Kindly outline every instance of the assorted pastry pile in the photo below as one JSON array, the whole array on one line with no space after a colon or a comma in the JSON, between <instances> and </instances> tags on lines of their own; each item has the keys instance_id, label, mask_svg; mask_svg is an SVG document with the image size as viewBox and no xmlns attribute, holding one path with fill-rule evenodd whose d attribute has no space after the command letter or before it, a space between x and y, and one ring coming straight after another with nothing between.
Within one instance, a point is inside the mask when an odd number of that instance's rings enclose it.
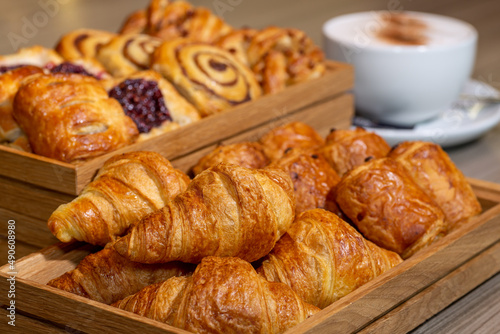
<instances>
[{"instance_id":1,"label":"assorted pastry pile","mask_svg":"<svg viewBox=\"0 0 500 334\"><path fill-rule=\"evenodd\" d=\"M256 99L265 94L276 93L291 85L320 77L325 70L323 53L302 31L271 26L262 30L233 28L206 8L196 7L184 1L152 0L147 9L135 12L127 19L118 33L81 28L63 35L53 50L37 46L21 49L17 53L0 57L0 144L67 162L74 163L98 156L132 143L196 121L201 118Z\"/></svg>"},{"instance_id":2,"label":"assorted pastry pile","mask_svg":"<svg viewBox=\"0 0 500 334\"><path fill-rule=\"evenodd\" d=\"M462 225L481 212L481 206L463 175L438 145L424 142L405 142L391 149L382 138L361 128L350 130L333 130L326 139L306 124L295 122L275 128L257 141L220 146L201 159L192 169L193 179L177 170L161 155L151 152L138 152L122 154L108 160L96 177L75 200L59 207L48 220L49 229L63 242L77 240L103 246L102 250L85 257L75 269L50 281L48 285L190 331L204 333L282 333L366 283Z\"/></svg>"}]
</instances>

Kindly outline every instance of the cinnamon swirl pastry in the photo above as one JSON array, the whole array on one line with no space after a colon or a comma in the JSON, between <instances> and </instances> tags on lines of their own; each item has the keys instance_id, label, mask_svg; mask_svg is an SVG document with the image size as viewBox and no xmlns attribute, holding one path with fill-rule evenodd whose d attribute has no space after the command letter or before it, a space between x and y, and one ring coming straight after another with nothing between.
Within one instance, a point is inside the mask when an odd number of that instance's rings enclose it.
<instances>
[{"instance_id":1,"label":"cinnamon swirl pastry","mask_svg":"<svg viewBox=\"0 0 500 334\"><path fill-rule=\"evenodd\" d=\"M78 74L66 74L59 73L40 75L20 87L14 99L14 118L26 134L34 153L67 162L75 162L100 155L129 144L135 140L138 134L137 128L132 120L124 114L120 105L116 100L109 98L106 92L96 79Z\"/></svg>"},{"instance_id":2,"label":"cinnamon swirl pastry","mask_svg":"<svg viewBox=\"0 0 500 334\"><path fill-rule=\"evenodd\" d=\"M215 46L204 43L195 42L185 39L178 39L165 42L153 53L152 68L160 73L173 83L176 87L204 116L216 113L236 105L254 100L261 95L261 90L252 72L227 51Z\"/></svg>"},{"instance_id":3,"label":"cinnamon swirl pastry","mask_svg":"<svg viewBox=\"0 0 500 334\"><path fill-rule=\"evenodd\" d=\"M136 124L141 134L140 139L148 138L171 130L183 125L199 120L200 116L197 110L179 94L171 84L158 73L151 70L138 72L128 77L109 91L109 96L119 101L126 115L130 117Z\"/></svg>"},{"instance_id":4,"label":"cinnamon swirl pastry","mask_svg":"<svg viewBox=\"0 0 500 334\"><path fill-rule=\"evenodd\" d=\"M208 9L201 7L195 7L184 1L152 0L148 9L148 19L146 33L165 40L169 40L180 37L188 38L195 41L211 43L230 32L233 29L221 19L212 13Z\"/></svg>"},{"instance_id":5,"label":"cinnamon swirl pastry","mask_svg":"<svg viewBox=\"0 0 500 334\"><path fill-rule=\"evenodd\" d=\"M235 30L220 38L215 44L216 45L228 51L232 54L241 62L250 67L250 64L248 58L247 51L250 45L252 38L256 35L258 31L254 29L245 28L243 29Z\"/></svg>"},{"instance_id":6,"label":"cinnamon swirl pastry","mask_svg":"<svg viewBox=\"0 0 500 334\"><path fill-rule=\"evenodd\" d=\"M147 10L137 10L128 16L119 31L119 34L139 34L144 33L148 22L147 17Z\"/></svg>"},{"instance_id":7,"label":"cinnamon swirl pastry","mask_svg":"<svg viewBox=\"0 0 500 334\"><path fill-rule=\"evenodd\" d=\"M27 65L6 72L0 76L0 142L13 143L15 142L24 135L21 129L13 117L13 103L14 97L20 87L23 83L37 75L44 74L43 69L35 66Z\"/></svg>"},{"instance_id":8,"label":"cinnamon swirl pastry","mask_svg":"<svg viewBox=\"0 0 500 334\"><path fill-rule=\"evenodd\" d=\"M60 64L64 60L53 50L37 45L34 46L20 49L14 54L0 56L0 74L27 65L31 65L44 68L45 67L49 68Z\"/></svg>"},{"instance_id":9,"label":"cinnamon swirl pastry","mask_svg":"<svg viewBox=\"0 0 500 334\"><path fill-rule=\"evenodd\" d=\"M58 53L66 60L70 60L82 58L90 58L95 57L99 48L110 41L116 34L110 32L88 29L79 29L68 33L60 39L55 48Z\"/></svg>"},{"instance_id":10,"label":"cinnamon swirl pastry","mask_svg":"<svg viewBox=\"0 0 500 334\"><path fill-rule=\"evenodd\" d=\"M287 29L275 27L269 27L260 31L253 37L247 52L250 65L251 66L263 88L264 93L275 93L281 91L286 87L293 84L313 79L322 75L325 70L324 55L320 48L314 44L310 38L302 31L295 29Z\"/></svg>"},{"instance_id":11,"label":"cinnamon swirl pastry","mask_svg":"<svg viewBox=\"0 0 500 334\"><path fill-rule=\"evenodd\" d=\"M151 55L157 47L161 44L161 40L144 34L128 34L126 35L119 35L111 39L110 42L100 48L97 54L97 58L102 65L115 77L122 77L127 76L137 71L150 68Z\"/></svg>"}]
</instances>

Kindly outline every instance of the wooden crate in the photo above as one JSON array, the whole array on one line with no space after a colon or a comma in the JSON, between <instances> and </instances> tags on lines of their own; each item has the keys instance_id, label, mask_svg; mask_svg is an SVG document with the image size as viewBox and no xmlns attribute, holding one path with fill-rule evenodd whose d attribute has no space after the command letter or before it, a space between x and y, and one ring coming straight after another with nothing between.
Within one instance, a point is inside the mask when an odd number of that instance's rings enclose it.
<instances>
[{"instance_id":1,"label":"wooden crate","mask_svg":"<svg viewBox=\"0 0 500 334\"><path fill-rule=\"evenodd\" d=\"M500 185L472 179L471 183L483 207L483 213L469 223L413 256L290 330L286 333L324 333L381 332L403 333L415 327L496 273L500 271ZM47 286L48 281L74 268L82 258L94 250L94 246L77 243L55 245L16 261L16 309L32 326L52 326L56 329L66 328L92 333L132 331L154 333L188 333L182 330ZM8 291L9 266L0 267L0 290ZM0 296L0 304L8 305L9 301L6 292Z\"/></svg>"},{"instance_id":2,"label":"wooden crate","mask_svg":"<svg viewBox=\"0 0 500 334\"><path fill-rule=\"evenodd\" d=\"M0 146L0 194L0 237L6 235L8 219L17 221L18 240L40 248L54 244L55 239L46 227L46 221L57 207L72 200L92 178L105 161L112 155L135 150L146 150L157 151L169 159L176 168L187 171L204 155L220 143L229 143L257 140L264 134L276 126L293 121L302 121L312 126L322 135L326 135L331 128L349 128L354 111L353 96L347 92L353 87L353 69L348 65L329 61L327 73L321 78L293 86L280 93L263 97L254 102L242 105L226 112L208 117L192 124L143 142L137 143L84 163L73 165ZM0 238L0 247L4 240Z\"/></svg>"}]
</instances>

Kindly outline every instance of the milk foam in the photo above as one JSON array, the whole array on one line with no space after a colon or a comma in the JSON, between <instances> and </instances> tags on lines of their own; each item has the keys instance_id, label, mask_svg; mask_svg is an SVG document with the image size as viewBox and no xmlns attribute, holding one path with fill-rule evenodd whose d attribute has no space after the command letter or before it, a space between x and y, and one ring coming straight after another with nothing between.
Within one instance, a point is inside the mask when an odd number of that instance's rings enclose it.
<instances>
[{"instance_id":1,"label":"milk foam","mask_svg":"<svg viewBox=\"0 0 500 334\"><path fill-rule=\"evenodd\" d=\"M347 15L328 21L324 27L324 32L327 37L349 44L353 44L358 47L382 47L387 46L394 47L395 45L384 40L378 37L380 30L384 27L386 23L383 18L388 12L364 12ZM476 33L474 28L469 24L459 20L448 17L428 13L408 12L404 12L410 17L418 20L427 26L424 32L426 38L425 47L448 46L459 44L474 37ZM405 45L397 45L398 47L416 47Z\"/></svg>"}]
</instances>

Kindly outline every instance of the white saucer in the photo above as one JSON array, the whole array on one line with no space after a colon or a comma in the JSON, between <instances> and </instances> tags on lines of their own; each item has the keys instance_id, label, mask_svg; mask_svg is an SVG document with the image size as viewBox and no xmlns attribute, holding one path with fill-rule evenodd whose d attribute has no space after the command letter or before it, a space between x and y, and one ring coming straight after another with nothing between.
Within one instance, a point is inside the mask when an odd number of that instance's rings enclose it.
<instances>
[{"instance_id":1,"label":"white saucer","mask_svg":"<svg viewBox=\"0 0 500 334\"><path fill-rule=\"evenodd\" d=\"M471 107L475 102L470 100L459 100L452 104L449 109L438 117L429 121L417 124L413 129L398 129L392 128L363 126L368 130L375 132L386 140L390 145L394 145L402 141L415 140L430 141L445 147L453 146L465 143L473 140L483 135L497 125L500 121L500 104L496 104L486 105L477 115L471 115L467 109ZM464 89L463 94L488 97L499 96L499 92L492 87L482 82L474 80L470 80Z\"/></svg>"}]
</instances>

